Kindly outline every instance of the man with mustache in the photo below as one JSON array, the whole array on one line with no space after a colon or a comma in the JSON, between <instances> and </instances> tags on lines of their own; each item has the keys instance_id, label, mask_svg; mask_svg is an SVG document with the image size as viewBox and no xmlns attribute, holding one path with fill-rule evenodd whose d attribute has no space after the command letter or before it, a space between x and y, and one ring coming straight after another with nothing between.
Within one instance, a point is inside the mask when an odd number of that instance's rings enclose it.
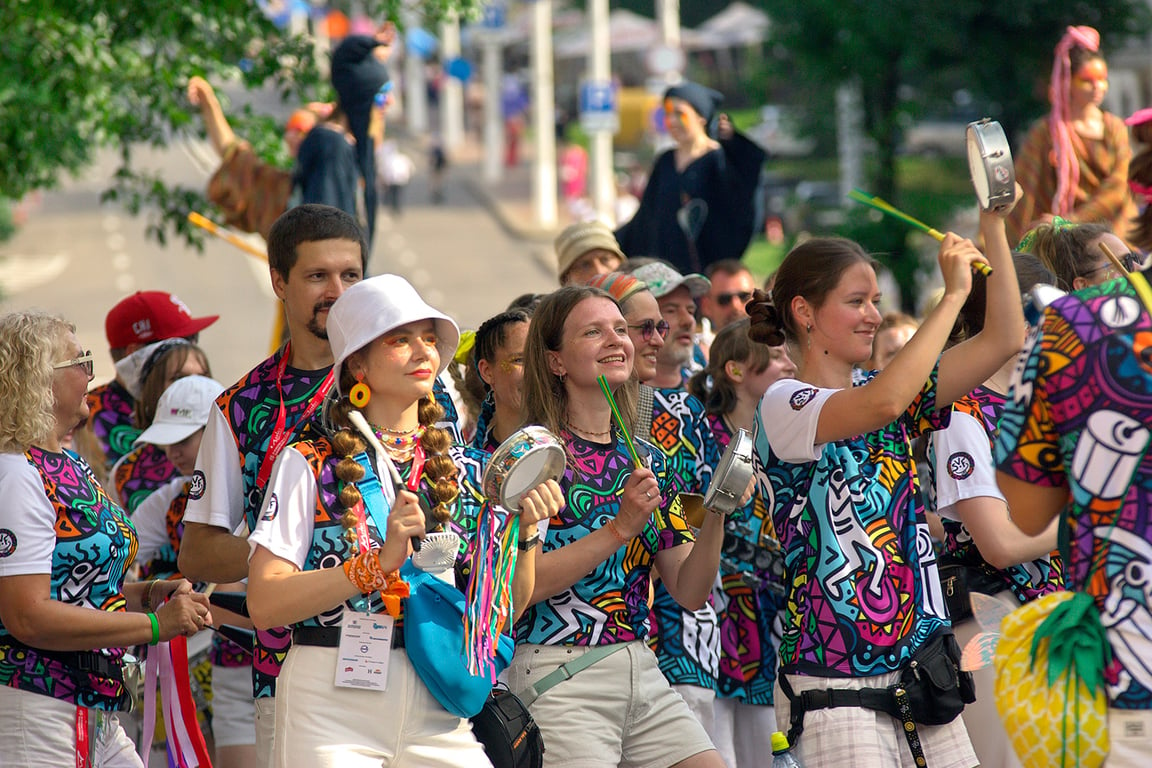
<instances>
[{"instance_id":1,"label":"man with mustache","mask_svg":"<svg viewBox=\"0 0 1152 768\"><path fill-rule=\"evenodd\" d=\"M192 581L231 583L247 578L249 548L246 531L254 529L267 482L277 455L290 441L297 426L305 424L317 411L331 386L333 358L326 329L328 310L345 289L362 279L368 254L364 233L353 217L337 208L321 205L300 205L282 214L271 227L268 239L270 276L274 293L283 303L290 341L218 397L205 430L190 487L178 567ZM258 632L252 661L257 751L260 766L270 763L274 717L275 679L291 641L286 629Z\"/></svg>"}]
</instances>

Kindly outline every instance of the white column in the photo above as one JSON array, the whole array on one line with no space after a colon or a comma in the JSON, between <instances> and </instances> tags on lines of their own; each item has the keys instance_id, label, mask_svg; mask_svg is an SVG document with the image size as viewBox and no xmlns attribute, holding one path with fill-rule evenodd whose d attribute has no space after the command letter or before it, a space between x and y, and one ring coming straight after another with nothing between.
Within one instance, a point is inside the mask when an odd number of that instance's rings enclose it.
<instances>
[{"instance_id":1,"label":"white column","mask_svg":"<svg viewBox=\"0 0 1152 768\"><path fill-rule=\"evenodd\" d=\"M532 113L535 147L533 182L533 200L537 223L542 228L554 227L557 222L557 177L555 135L555 112L553 80L552 15L552 0L537 0L532 5L533 22L531 44L532 97Z\"/></svg>"},{"instance_id":2,"label":"white column","mask_svg":"<svg viewBox=\"0 0 1152 768\"><path fill-rule=\"evenodd\" d=\"M499 181L503 175L502 153L504 142L504 131L501 110L501 94L502 62L501 57L502 45L498 31L489 31L486 35L483 45L484 108L484 179L489 182Z\"/></svg>"},{"instance_id":3,"label":"white column","mask_svg":"<svg viewBox=\"0 0 1152 768\"><path fill-rule=\"evenodd\" d=\"M681 48L680 25L680 15L679 0L657 0L656 15L660 25L662 45L671 48Z\"/></svg>"},{"instance_id":4,"label":"white column","mask_svg":"<svg viewBox=\"0 0 1152 768\"><path fill-rule=\"evenodd\" d=\"M404 80L405 102L404 114L409 131L414 135L423 135L428 132L429 124L425 69L425 61L405 45L404 50ZM420 27L421 20L418 14L410 12L404 14L405 27L409 29Z\"/></svg>"},{"instance_id":5,"label":"white column","mask_svg":"<svg viewBox=\"0 0 1152 768\"><path fill-rule=\"evenodd\" d=\"M598 216L606 222L614 222L615 185L613 165L613 135L606 130L590 133L589 169L592 202ZM588 60L588 78L596 82L606 82L611 80L611 67L609 25L609 0L588 0L587 7L591 36L591 49Z\"/></svg>"},{"instance_id":6,"label":"white column","mask_svg":"<svg viewBox=\"0 0 1152 768\"><path fill-rule=\"evenodd\" d=\"M464 136L463 113L463 83L445 73L439 99L441 130L446 149L450 152L462 144ZM441 62L445 67L450 60L460 57L460 31L458 18L454 14L441 24Z\"/></svg>"},{"instance_id":7,"label":"white column","mask_svg":"<svg viewBox=\"0 0 1152 768\"><path fill-rule=\"evenodd\" d=\"M860 128L863 123L862 97L859 83L854 81L844 83L837 88L835 100L836 104L837 132L840 198L845 200L853 188L861 186L863 175L862 163L863 147L863 139Z\"/></svg>"}]
</instances>

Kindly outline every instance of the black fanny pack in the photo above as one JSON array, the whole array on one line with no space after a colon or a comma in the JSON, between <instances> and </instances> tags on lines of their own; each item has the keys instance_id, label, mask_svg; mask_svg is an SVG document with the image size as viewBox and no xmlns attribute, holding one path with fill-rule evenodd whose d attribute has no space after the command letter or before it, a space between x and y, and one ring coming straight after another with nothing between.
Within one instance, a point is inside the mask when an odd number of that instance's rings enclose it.
<instances>
[{"instance_id":1,"label":"black fanny pack","mask_svg":"<svg viewBox=\"0 0 1152 768\"><path fill-rule=\"evenodd\" d=\"M1008 588L1007 584L1002 578L998 578L981 568L957 562L943 562L938 566L939 576L949 617L954 625L972 616L971 592L977 592L987 595L994 595Z\"/></svg>"},{"instance_id":2,"label":"black fanny pack","mask_svg":"<svg viewBox=\"0 0 1152 768\"><path fill-rule=\"evenodd\" d=\"M494 768L541 768L544 750L542 735L528 709L516 695L504 688L494 688L480 712L470 718L473 734L483 746Z\"/></svg>"},{"instance_id":3,"label":"black fanny pack","mask_svg":"<svg viewBox=\"0 0 1152 768\"><path fill-rule=\"evenodd\" d=\"M917 764L923 768L926 764L915 725L941 725L952 722L963 711L965 704L975 702L975 687L971 673L960 670L960 649L951 630L935 635L917 652L902 671L898 682L885 688L807 690L796 695L784 673L778 676L781 688L789 700L791 709L789 743L795 744L802 734L804 716L807 711L840 707L857 707L885 712L903 723L903 730Z\"/></svg>"}]
</instances>

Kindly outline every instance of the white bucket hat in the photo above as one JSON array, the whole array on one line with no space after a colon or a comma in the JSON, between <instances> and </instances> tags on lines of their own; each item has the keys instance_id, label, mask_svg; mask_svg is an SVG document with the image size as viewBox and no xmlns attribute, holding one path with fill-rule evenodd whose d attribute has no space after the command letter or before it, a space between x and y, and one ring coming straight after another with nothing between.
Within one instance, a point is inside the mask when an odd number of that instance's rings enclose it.
<instances>
[{"instance_id":1,"label":"white bucket hat","mask_svg":"<svg viewBox=\"0 0 1152 768\"><path fill-rule=\"evenodd\" d=\"M418 321L430 319L435 323L440 363L437 375L443 372L452 360L459 342L459 328L451 318L427 304L406 279L397 275L385 274L363 280L346 289L330 308L327 324L328 337L334 358L334 376L337 388L340 380L342 364L350 355L391 330Z\"/></svg>"},{"instance_id":2,"label":"white bucket hat","mask_svg":"<svg viewBox=\"0 0 1152 768\"><path fill-rule=\"evenodd\" d=\"M211 410L215 405L215 400L225 388L223 384L211 378L199 375L191 375L176 380L160 396L152 424L134 441L136 445L147 443L163 446L179 443L207 424Z\"/></svg>"}]
</instances>

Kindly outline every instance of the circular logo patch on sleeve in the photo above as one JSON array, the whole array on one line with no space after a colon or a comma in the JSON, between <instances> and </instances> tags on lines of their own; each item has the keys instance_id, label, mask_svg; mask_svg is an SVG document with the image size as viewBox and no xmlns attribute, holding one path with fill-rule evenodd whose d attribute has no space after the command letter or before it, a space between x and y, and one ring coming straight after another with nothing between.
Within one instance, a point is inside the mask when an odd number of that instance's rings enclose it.
<instances>
[{"instance_id":1,"label":"circular logo patch on sleeve","mask_svg":"<svg viewBox=\"0 0 1152 768\"><path fill-rule=\"evenodd\" d=\"M815 388L806 388L797 391L790 397L789 404L794 411L799 411L809 403L813 399L817 392Z\"/></svg>"},{"instance_id":2,"label":"circular logo patch on sleeve","mask_svg":"<svg viewBox=\"0 0 1152 768\"><path fill-rule=\"evenodd\" d=\"M950 476L956 480L962 480L971 476L974 470L974 462L972 456L965 452L955 452L949 458L947 464L947 470Z\"/></svg>"},{"instance_id":3,"label":"circular logo patch on sleeve","mask_svg":"<svg viewBox=\"0 0 1152 768\"><path fill-rule=\"evenodd\" d=\"M13 531L6 529L0 529L0 558L5 558L15 553L17 548L17 538Z\"/></svg>"},{"instance_id":4,"label":"circular logo patch on sleeve","mask_svg":"<svg viewBox=\"0 0 1152 768\"><path fill-rule=\"evenodd\" d=\"M202 470L195 470L190 481L188 495L190 500L197 500L203 497L206 487L206 479Z\"/></svg>"},{"instance_id":5,"label":"circular logo patch on sleeve","mask_svg":"<svg viewBox=\"0 0 1152 768\"><path fill-rule=\"evenodd\" d=\"M272 491L269 495L264 513L261 519L270 522L274 520L278 512L278 499L276 493Z\"/></svg>"}]
</instances>

